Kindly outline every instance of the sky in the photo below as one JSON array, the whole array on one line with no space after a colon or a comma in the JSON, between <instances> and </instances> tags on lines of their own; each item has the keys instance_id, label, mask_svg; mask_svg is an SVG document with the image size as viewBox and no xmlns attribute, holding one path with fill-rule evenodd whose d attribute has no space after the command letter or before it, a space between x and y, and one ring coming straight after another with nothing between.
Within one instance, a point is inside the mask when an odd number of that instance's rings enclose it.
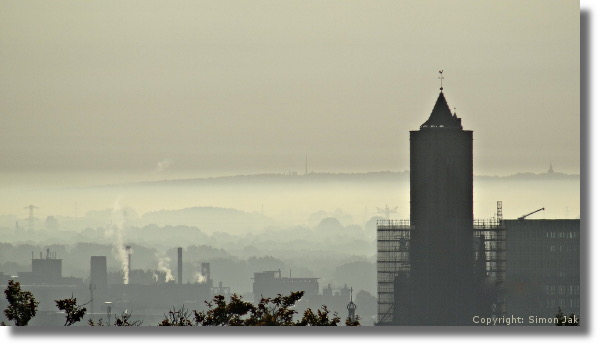
<instances>
[{"instance_id":1,"label":"sky","mask_svg":"<svg viewBox=\"0 0 600 346\"><path fill-rule=\"evenodd\" d=\"M225 175L305 171L332 172L402 171L409 169L409 130L415 130L428 118L440 90L439 70L444 70L444 92L449 104L463 120L463 128L474 131L474 173L481 175L506 175L518 172L545 172L551 163L558 172L579 173L579 3L572 1L220 1L0 1L0 174L5 184L55 182L84 184L104 180L148 180Z\"/></svg>"}]
</instances>

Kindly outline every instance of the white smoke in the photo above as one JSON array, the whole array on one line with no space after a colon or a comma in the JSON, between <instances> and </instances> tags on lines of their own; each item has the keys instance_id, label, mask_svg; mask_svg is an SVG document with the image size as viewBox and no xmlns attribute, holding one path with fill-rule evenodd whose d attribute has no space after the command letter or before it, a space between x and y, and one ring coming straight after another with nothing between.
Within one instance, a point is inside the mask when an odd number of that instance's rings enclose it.
<instances>
[{"instance_id":1,"label":"white smoke","mask_svg":"<svg viewBox=\"0 0 600 346\"><path fill-rule=\"evenodd\" d=\"M124 242L125 221L126 213L121 204L121 196L118 196L113 204L111 223L105 232L105 236L112 241L112 251L116 258L120 261L123 274L123 284L129 284L129 271L128 254Z\"/></svg>"},{"instance_id":2,"label":"white smoke","mask_svg":"<svg viewBox=\"0 0 600 346\"><path fill-rule=\"evenodd\" d=\"M205 283L207 280L206 276L202 275L202 273L198 272L196 272L195 275L195 282L198 283Z\"/></svg>"},{"instance_id":3,"label":"white smoke","mask_svg":"<svg viewBox=\"0 0 600 346\"><path fill-rule=\"evenodd\" d=\"M168 169L172 164L172 160L168 158L158 162L156 166L156 170L159 172L162 172Z\"/></svg>"},{"instance_id":4,"label":"white smoke","mask_svg":"<svg viewBox=\"0 0 600 346\"><path fill-rule=\"evenodd\" d=\"M165 282L174 281L175 279L170 268L169 267L170 262L170 258L165 255L163 256L156 256L158 260L158 270L164 272L166 276L165 277Z\"/></svg>"}]
</instances>

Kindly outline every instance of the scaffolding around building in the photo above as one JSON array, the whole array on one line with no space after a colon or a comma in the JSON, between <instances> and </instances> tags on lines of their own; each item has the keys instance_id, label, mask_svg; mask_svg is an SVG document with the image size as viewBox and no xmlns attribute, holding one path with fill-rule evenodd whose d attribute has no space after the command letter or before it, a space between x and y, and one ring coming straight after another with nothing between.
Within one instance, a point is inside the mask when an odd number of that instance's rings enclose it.
<instances>
[{"instance_id":1,"label":"scaffolding around building","mask_svg":"<svg viewBox=\"0 0 600 346\"><path fill-rule=\"evenodd\" d=\"M506 230L500 213L500 218L484 219L480 219L474 220L473 227L473 233L476 243L482 251L476 250L476 256L481 256L480 252L483 252L484 257L479 260L484 263L485 269L485 277L494 284L494 290L496 294L496 298L492 307L494 316L501 316L506 313L505 283L506 277Z\"/></svg>"},{"instance_id":2,"label":"scaffolding around building","mask_svg":"<svg viewBox=\"0 0 600 346\"><path fill-rule=\"evenodd\" d=\"M410 233L413 228L410 224L410 220L377 220L377 254L378 312L377 325L384 325L394 324L395 296L402 293L395 291L395 281L399 274L410 280ZM481 275L485 276L488 282L493 282L496 296L492 308L492 313L497 316L503 315L506 311L506 303L504 291L504 286L506 275L506 232L502 221L501 204L499 204L499 212L497 217L489 219L478 219L473 221L474 255L474 270L480 270Z\"/></svg>"},{"instance_id":3,"label":"scaffolding around building","mask_svg":"<svg viewBox=\"0 0 600 346\"><path fill-rule=\"evenodd\" d=\"M410 220L388 220L377 220L377 261L378 301L378 324L389 324L393 322L394 318L394 282L396 277L401 273L405 273L406 276L410 275L410 230L411 232Z\"/></svg>"}]
</instances>

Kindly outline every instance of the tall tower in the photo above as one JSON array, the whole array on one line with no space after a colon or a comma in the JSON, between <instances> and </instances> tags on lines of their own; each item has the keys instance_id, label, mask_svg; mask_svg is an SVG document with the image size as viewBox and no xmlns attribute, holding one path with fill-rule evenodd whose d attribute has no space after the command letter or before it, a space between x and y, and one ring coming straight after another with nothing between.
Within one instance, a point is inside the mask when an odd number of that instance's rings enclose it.
<instances>
[{"instance_id":1,"label":"tall tower","mask_svg":"<svg viewBox=\"0 0 600 346\"><path fill-rule=\"evenodd\" d=\"M107 260L106 256L91 256L90 284L89 286L90 292L91 312L94 313L94 307L99 307L101 302L104 302L108 296L108 283Z\"/></svg>"},{"instance_id":2,"label":"tall tower","mask_svg":"<svg viewBox=\"0 0 600 346\"><path fill-rule=\"evenodd\" d=\"M440 93L429 117L417 131L410 131L410 220L412 229L411 233L410 264L410 282L411 310L410 315L411 323L419 325L464 325L469 323L472 317L473 281L473 131L463 130L460 118L451 112L441 87Z\"/></svg>"}]
</instances>

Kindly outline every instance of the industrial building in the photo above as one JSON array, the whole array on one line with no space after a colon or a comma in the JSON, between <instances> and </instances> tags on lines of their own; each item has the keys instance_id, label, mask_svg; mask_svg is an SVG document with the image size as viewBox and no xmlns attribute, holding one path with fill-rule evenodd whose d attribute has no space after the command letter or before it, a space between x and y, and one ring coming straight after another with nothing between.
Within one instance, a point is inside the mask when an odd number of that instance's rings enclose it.
<instances>
[{"instance_id":1,"label":"industrial building","mask_svg":"<svg viewBox=\"0 0 600 346\"><path fill-rule=\"evenodd\" d=\"M51 252L48 248L44 257L40 251L39 258L34 258L34 254L32 252L32 260L31 262L32 272L18 272L18 280L23 285L78 285L83 283L82 279L71 277L62 277L62 259L57 258L55 252Z\"/></svg>"},{"instance_id":2,"label":"industrial building","mask_svg":"<svg viewBox=\"0 0 600 346\"><path fill-rule=\"evenodd\" d=\"M47 249L46 254L40 253L37 259L32 252L31 268L31 272L18 272L16 277L5 276L0 285L0 291L4 291L9 280L14 280L19 282L23 290L31 292L35 298L39 302L37 315L29 324L33 326L62 326L64 322L62 315L58 312L55 304L55 300L74 297L81 302L86 302L87 292L83 283L85 281L80 278L62 276L62 259L58 258L56 253ZM0 310L3 311L7 304L3 293L0 297ZM0 275L1 280L4 275Z\"/></svg>"},{"instance_id":3,"label":"industrial building","mask_svg":"<svg viewBox=\"0 0 600 346\"><path fill-rule=\"evenodd\" d=\"M184 306L190 310L204 310L206 306L205 301L211 300L215 294L229 296L229 287L224 287L220 282L218 287L213 287L213 282L210 276L210 263L201 263L201 274L193 282L183 283L182 276L182 249L178 248L178 257L177 280L165 282L163 273L162 280L152 280L148 282L138 282L131 265L132 256L129 245L126 267L128 272L127 278L121 273L121 282L110 284L106 256L90 256L90 281L72 277L62 277L62 259L57 258L56 254L48 249L44 257L41 253L39 258L32 258L32 272L19 272L17 278L0 274L0 278L6 278L0 286L0 290L4 290L9 279L19 281L23 290L30 291L39 303L38 312L29 325L34 326L61 326L64 322L64 316L56 309L55 300L75 297L79 304L86 304L86 320L91 318L96 321L100 319L107 320L107 311L118 314L126 311L133 314L134 319L143 321L145 325L156 325L164 318L164 314L174 307ZM7 303L3 294L0 298L0 308L4 309Z\"/></svg>"},{"instance_id":4,"label":"industrial building","mask_svg":"<svg viewBox=\"0 0 600 346\"><path fill-rule=\"evenodd\" d=\"M177 276L174 280L166 281L164 275L160 276L163 280L158 280L159 275L150 280L144 280L141 276L133 275L138 272L132 269L132 254L131 247L127 246L127 262L125 266L128 271L127 278L120 283L114 284L109 284L105 256L91 256L89 296L94 299L90 315L95 320L102 318L106 321L106 312L109 307L112 312L120 312L127 311L134 314L136 319L143 320L145 325L156 325L164 318L164 314L174 307L184 306L189 310L203 310L207 307L204 302L211 300L216 292L225 292L227 288L221 287L213 287L213 282L210 276L210 263L202 263L201 277L191 282L183 283L183 248L177 248Z\"/></svg>"},{"instance_id":5,"label":"industrial building","mask_svg":"<svg viewBox=\"0 0 600 346\"><path fill-rule=\"evenodd\" d=\"M277 294L288 295L292 292L297 291L304 291L304 298L310 299L310 297L319 294L319 287L318 278L302 278L282 277L280 269L276 271L267 271L256 273L254 273L253 281L253 288L254 302L257 304L263 297L268 298L277 296Z\"/></svg>"}]
</instances>

